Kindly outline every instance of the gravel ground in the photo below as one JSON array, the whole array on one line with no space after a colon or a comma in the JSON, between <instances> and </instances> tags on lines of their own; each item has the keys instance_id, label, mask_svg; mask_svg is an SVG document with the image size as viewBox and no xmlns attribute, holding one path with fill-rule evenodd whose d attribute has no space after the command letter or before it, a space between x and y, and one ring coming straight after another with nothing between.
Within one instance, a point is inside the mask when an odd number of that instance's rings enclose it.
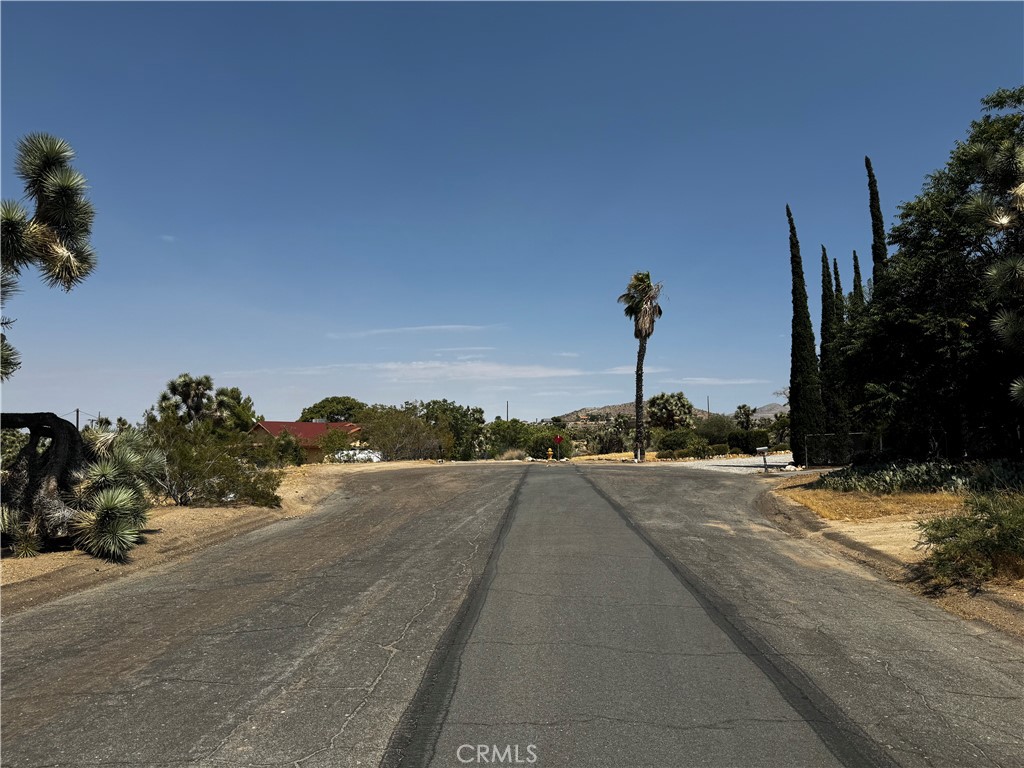
<instances>
[{"instance_id":1,"label":"gravel ground","mask_svg":"<svg viewBox=\"0 0 1024 768\"><path fill-rule=\"evenodd\" d=\"M759 472L764 473L764 458L758 457L720 458L682 462L663 463L663 466L718 471L739 474L755 474ZM792 453L780 453L767 456L768 468L775 473L781 472L782 468L791 463L793 459Z\"/></svg>"}]
</instances>

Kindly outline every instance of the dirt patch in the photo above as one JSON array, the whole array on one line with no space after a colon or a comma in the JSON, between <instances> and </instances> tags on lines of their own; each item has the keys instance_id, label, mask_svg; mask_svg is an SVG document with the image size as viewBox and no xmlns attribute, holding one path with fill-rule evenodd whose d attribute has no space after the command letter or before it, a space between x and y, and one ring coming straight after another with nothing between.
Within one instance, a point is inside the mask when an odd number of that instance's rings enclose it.
<instances>
[{"instance_id":1,"label":"dirt patch","mask_svg":"<svg viewBox=\"0 0 1024 768\"><path fill-rule=\"evenodd\" d=\"M841 493L807 487L816 477L806 476L785 479L759 497L757 504L764 515L782 529L797 537L815 539L831 551L871 567L893 581L923 595L923 591L911 578L911 568L928 554L919 544L920 535L916 522L940 515L956 514L962 510L962 497L944 493L909 493L878 497L856 493ZM979 594L953 589L932 599L945 609L966 619L981 621L1024 640L1024 580L997 580L987 584Z\"/></svg>"},{"instance_id":2,"label":"dirt patch","mask_svg":"<svg viewBox=\"0 0 1024 768\"><path fill-rule=\"evenodd\" d=\"M359 464L317 464L288 468L278 492L283 504L277 508L242 506L208 508L198 507L158 506L151 510L144 543L132 550L130 561L120 565L108 563L77 550L48 552L32 558L1 558L0 563L0 609L7 614L100 584L195 552L233 537L282 520L306 515L342 486L345 476L354 473L377 472L413 466L433 466L432 462L390 462Z\"/></svg>"}]
</instances>

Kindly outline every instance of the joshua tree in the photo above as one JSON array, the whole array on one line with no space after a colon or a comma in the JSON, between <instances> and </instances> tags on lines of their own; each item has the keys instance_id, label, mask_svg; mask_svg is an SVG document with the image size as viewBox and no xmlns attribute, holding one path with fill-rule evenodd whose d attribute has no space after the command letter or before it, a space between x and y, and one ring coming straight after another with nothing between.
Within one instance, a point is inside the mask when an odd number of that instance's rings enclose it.
<instances>
[{"instance_id":1,"label":"joshua tree","mask_svg":"<svg viewBox=\"0 0 1024 768\"><path fill-rule=\"evenodd\" d=\"M633 276L628 285L625 293L618 297L618 302L624 304L624 315L634 322L634 335L638 342L638 349L636 370L635 415L635 456L638 461L643 461L645 454L643 383L643 366L646 353L647 341L653 333L656 320L662 316L662 310L658 302L662 287L662 283L652 283L649 272L637 272Z\"/></svg>"},{"instance_id":2,"label":"joshua tree","mask_svg":"<svg viewBox=\"0 0 1024 768\"><path fill-rule=\"evenodd\" d=\"M85 196L86 179L70 165L75 153L66 141L46 134L36 133L23 137L18 143L14 170L24 184L25 198L34 209L31 214L20 202L5 200L0 203L0 278L0 303L17 291L20 277L25 268L36 267L47 285L69 291L93 271L96 260L89 241L95 211ZM82 438L75 426L51 413L10 413L2 415L5 428L30 430L29 443L4 472L2 532L15 537L18 552L30 554L50 538L68 535L74 512L63 500L71 489L73 474L82 466L85 456ZM17 352L0 333L0 379L7 379L21 366ZM14 321L4 317L1 324L5 331Z\"/></svg>"},{"instance_id":3,"label":"joshua tree","mask_svg":"<svg viewBox=\"0 0 1024 768\"><path fill-rule=\"evenodd\" d=\"M2 244L3 300L16 292L22 269L36 267L46 284L68 291L87 277L95 267L95 255L88 241L94 217L94 209L85 196L86 179L70 165L75 153L66 141L47 134L35 133L23 137L17 144L15 172L24 183L25 196L35 208L32 216L20 202L5 200L0 205L0 240ZM17 354L4 337L0 378L7 379L20 365ZM4 318L3 325L6 330L13 321Z\"/></svg>"}]
</instances>

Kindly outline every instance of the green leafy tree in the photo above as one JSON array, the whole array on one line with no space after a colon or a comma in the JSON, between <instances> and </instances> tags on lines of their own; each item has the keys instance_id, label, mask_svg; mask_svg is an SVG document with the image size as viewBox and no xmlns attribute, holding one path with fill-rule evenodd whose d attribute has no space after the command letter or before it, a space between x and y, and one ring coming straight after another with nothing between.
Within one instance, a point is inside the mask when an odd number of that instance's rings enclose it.
<instances>
[{"instance_id":1,"label":"green leafy tree","mask_svg":"<svg viewBox=\"0 0 1024 768\"><path fill-rule=\"evenodd\" d=\"M634 323L634 336L638 341L638 349L636 369L635 420L635 440L634 445L635 455L638 461L643 461L645 456L643 379L643 369L648 339L653 335L656 320L662 316L662 310L658 302L662 288L662 283L653 283L649 272L636 272L631 279L625 292L618 297L618 302L624 304L624 315Z\"/></svg>"},{"instance_id":2,"label":"green leafy tree","mask_svg":"<svg viewBox=\"0 0 1024 768\"><path fill-rule=\"evenodd\" d=\"M790 413L794 460L799 465L804 465L809 461L803 446L806 435L822 433L825 420L814 335L809 312L805 280L796 228L791 211L787 204L786 209L789 228L793 315L791 332Z\"/></svg>"},{"instance_id":3,"label":"green leafy tree","mask_svg":"<svg viewBox=\"0 0 1024 768\"><path fill-rule=\"evenodd\" d=\"M996 206L1009 214L1013 192L1004 176L981 159L987 156L1014 157L1014 152L991 150L1024 144L1024 115L1020 106L1024 89L998 92L983 100L986 113L971 125L966 141L956 144L945 167L930 175L920 195L899 207L898 221L887 238L897 250L886 265L885 291L874 290L864 316L853 329L848 370L858 418L884 438L886 450L909 459L940 455L953 459L1020 453L1021 410L1013 407L1006 393L1020 372L1018 359L1008 353L991 324L997 308L986 273L1001 259L1024 250L1019 227L1000 230L979 215L978 195L988 195Z\"/></svg>"},{"instance_id":4,"label":"green leafy tree","mask_svg":"<svg viewBox=\"0 0 1024 768\"><path fill-rule=\"evenodd\" d=\"M89 276L97 263L95 254L89 242L95 211L86 196L87 184L85 177L71 166L75 153L65 140L43 133L31 133L18 141L15 165L15 173L24 184L25 196L34 210L31 214L18 202L5 200L0 203L0 250L2 254L2 282L0 300L4 301L17 290L18 280L23 270L30 267L36 268L47 285L69 291ZM17 353L4 336L0 335L0 378L5 380L21 365ZM14 321L4 317L3 328L7 330Z\"/></svg>"},{"instance_id":5,"label":"green leafy tree","mask_svg":"<svg viewBox=\"0 0 1024 768\"><path fill-rule=\"evenodd\" d=\"M334 396L325 398L310 406L303 409L298 421L308 422L318 419L323 419L329 422L358 422L363 411L368 408L367 404L355 398L348 396Z\"/></svg>"},{"instance_id":6,"label":"green leafy tree","mask_svg":"<svg viewBox=\"0 0 1024 768\"><path fill-rule=\"evenodd\" d=\"M692 404L682 391L674 393L660 393L650 398L647 403L647 415L649 423L652 427L672 430L681 428L692 429L694 425L694 408Z\"/></svg>"},{"instance_id":7,"label":"green leafy tree","mask_svg":"<svg viewBox=\"0 0 1024 768\"><path fill-rule=\"evenodd\" d=\"M324 461L329 462L333 462L338 454L350 449L352 441L352 435L347 432L343 429L328 429L318 440L319 447L324 452ZM284 434L290 434L286 432Z\"/></svg>"},{"instance_id":8,"label":"green leafy tree","mask_svg":"<svg viewBox=\"0 0 1024 768\"><path fill-rule=\"evenodd\" d=\"M442 447L440 435L436 429L419 415L419 403L407 403L401 407L382 405L369 406L361 415L362 438L370 447L380 452L385 461L441 458Z\"/></svg>"},{"instance_id":9,"label":"green leafy tree","mask_svg":"<svg viewBox=\"0 0 1024 768\"><path fill-rule=\"evenodd\" d=\"M712 413L707 418L698 420L695 425L694 429L697 434L705 439L711 444L721 444L726 443L728 433L737 428L737 424L733 417L723 414Z\"/></svg>"},{"instance_id":10,"label":"green leafy tree","mask_svg":"<svg viewBox=\"0 0 1024 768\"><path fill-rule=\"evenodd\" d=\"M450 460L472 460L483 450L483 431L485 420L483 409L478 407L462 406L444 399L427 401L419 407L419 415L438 432L442 443L442 458Z\"/></svg>"},{"instance_id":11,"label":"green leafy tree","mask_svg":"<svg viewBox=\"0 0 1024 768\"><path fill-rule=\"evenodd\" d=\"M510 450L521 450L525 451L531 435L530 425L518 419L514 418L507 420L498 417L486 426L484 439L487 453L493 458L498 457Z\"/></svg>"}]
</instances>

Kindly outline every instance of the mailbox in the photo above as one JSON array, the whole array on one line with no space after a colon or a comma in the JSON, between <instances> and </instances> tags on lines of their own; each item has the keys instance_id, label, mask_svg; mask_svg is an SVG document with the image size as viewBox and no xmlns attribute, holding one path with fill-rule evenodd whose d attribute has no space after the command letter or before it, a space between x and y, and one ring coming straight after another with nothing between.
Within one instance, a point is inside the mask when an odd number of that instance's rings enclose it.
<instances>
[{"instance_id":1,"label":"mailbox","mask_svg":"<svg viewBox=\"0 0 1024 768\"><path fill-rule=\"evenodd\" d=\"M762 457L764 465L764 471L766 475L769 471L767 463L767 454L769 450L768 445L763 447L756 447L756 453Z\"/></svg>"}]
</instances>

